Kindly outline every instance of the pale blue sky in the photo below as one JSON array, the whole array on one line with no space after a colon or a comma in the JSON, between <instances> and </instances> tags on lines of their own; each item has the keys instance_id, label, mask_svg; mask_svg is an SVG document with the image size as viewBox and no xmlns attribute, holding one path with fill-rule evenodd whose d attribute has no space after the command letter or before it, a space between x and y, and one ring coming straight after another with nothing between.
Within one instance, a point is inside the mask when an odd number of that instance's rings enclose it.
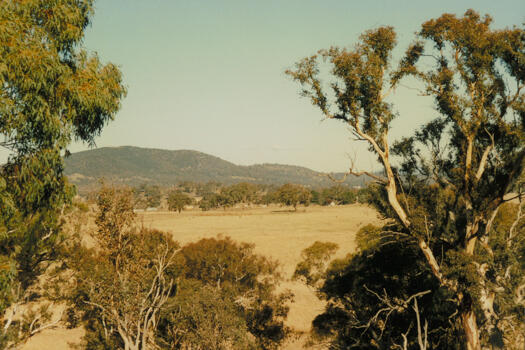
<instances>
[{"instance_id":1,"label":"pale blue sky","mask_svg":"<svg viewBox=\"0 0 525 350\"><path fill-rule=\"evenodd\" d=\"M392 25L397 29L399 44L395 55L400 55L413 38L413 34L423 22L447 12L462 14L469 8L494 17L496 29L525 23L525 1L448 1L257 0L98 0L92 26L88 29L84 45L90 50L97 51L102 60L117 63L123 72L128 94L118 115L97 140L98 147L128 145L169 149L193 149L212 154L232 162L245 165L264 162L294 164L324 171L340 171L348 168L348 155L356 154L358 167L367 169L375 167L375 158L368 154L363 144L352 142L345 126L334 121L321 122L321 115L308 101L298 95L299 87L283 73L299 59L331 45L350 46L362 31L381 25ZM413 95L411 91L400 89L395 96L401 116L394 126L394 135L400 135L420 124L425 115L432 113L432 104ZM87 148L81 145L73 145L72 152Z\"/></svg>"}]
</instances>

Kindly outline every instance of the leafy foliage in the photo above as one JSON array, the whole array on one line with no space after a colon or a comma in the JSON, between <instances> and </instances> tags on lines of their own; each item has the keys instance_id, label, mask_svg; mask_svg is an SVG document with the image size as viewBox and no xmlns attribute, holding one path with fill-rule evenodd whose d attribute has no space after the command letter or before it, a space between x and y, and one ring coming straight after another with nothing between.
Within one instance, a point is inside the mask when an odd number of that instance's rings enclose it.
<instances>
[{"instance_id":1,"label":"leafy foliage","mask_svg":"<svg viewBox=\"0 0 525 350\"><path fill-rule=\"evenodd\" d=\"M301 254L302 259L298 264L291 279L298 279L303 278L305 283L310 286L317 288L319 287L319 282L324 279L324 274L331 257L338 249L338 245L334 243L316 241L309 247L303 250Z\"/></svg>"},{"instance_id":2,"label":"leafy foliage","mask_svg":"<svg viewBox=\"0 0 525 350\"><path fill-rule=\"evenodd\" d=\"M504 327L505 320L518 318L519 310L500 306L499 294L508 303L516 305L518 301L512 298L522 286L522 274L517 279L519 286L505 287L505 271L516 271L521 241L508 233L505 239L506 249L498 248L498 233L493 230L494 220L509 196L522 197L523 193L513 194L525 166L525 113L524 81L525 34L523 29L492 30L490 16L482 18L473 10L468 10L462 18L447 13L423 24L416 40L408 49L396 70L391 68L390 55L396 42L393 27L381 27L364 33L354 49L332 48L301 60L288 74L304 88L302 92L328 118L343 121L358 139L366 141L384 169L384 177L375 176L378 183L370 188L370 200L382 215L393 222L382 231L398 237L389 244L410 252L414 244L421 254L413 257L414 270L419 262L427 267L435 280L430 292L450 295L456 306L450 316L455 322L454 327L462 327L467 348L479 350L486 345L512 347L511 327ZM387 98L405 76L415 77L423 86L422 94L433 98L438 115L412 135L390 145L388 135L395 113ZM321 57L331 66L331 95L325 92L319 67ZM400 161L397 167L392 163L392 155L398 156ZM418 341L418 347L425 348L424 343Z\"/></svg>"},{"instance_id":3,"label":"leafy foliage","mask_svg":"<svg viewBox=\"0 0 525 350\"><path fill-rule=\"evenodd\" d=\"M289 206L293 206L296 211L298 204L309 205L311 197L311 194L309 190L300 185L290 184L285 184L278 189L276 196L277 200L284 205Z\"/></svg>"},{"instance_id":4,"label":"leafy foliage","mask_svg":"<svg viewBox=\"0 0 525 350\"><path fill-rule=\"evenodd\" d=\"M79 48L85 29L89 24L93 11L91 0L79 1L59 0L51 2L39 1L18 1L9 0L0 2L0 138L0 146L9 150L8 160L0 169L0 259L3 267L0 273L0 315L11 303L24 302L27 297L24 293L42 271L55 256L55 246L60 239L60 210L69 202L74 192L64 176L63 158L71 141L80 140L92 145L106 123L113 118L125 93L120 72L114 64L103 65L96 55L89 55Z\"/></svg>"},{"instance_id":5,"label":"leafy foliage","mask_svg":"<svg viewBox=\"0 0 525 350\"><path fill-rule=\"evenodd\" d=\"M312 195L311 202L322 205L329 205L333 203L341 205L356 203L356 192L345 186L341 185L336 185L328 188L324 188L319 191L320 192L314 191L311 192Z\"/></svg>"},{"instance_id":6,"label":"leafy foliage","mask_svg":"<svg viewBox=\"0 0 525 350\"><path fill-rule=\"evenodd\" d=\"M140 186L134 189L134 207L140 209L152 208L156 208L160 206L162 197L160 187L157 185L141 184Z\"/></svg>"},{"instance_id":7,"label":"leafy foliage","mask_svg":"<svg viewBox=\"0 0 525 350\"><path fill-rule=\"evenodd\" d=\"M86 248L78 242L69 251L69 263L75 272L77 282L74 298L87 323L87 333L84 344L89 348L100 348L123 347L127 349L147 349L153 347L156 341L154 335L160 314L169 298L175 294L174 264L177 245L169 236L161 232L145 229L135 232L133 225L133 195L130 189L118 189L105 187L99 192L97 222L98 231L93 234L97 245L90 249Z\"/></svg>"},{"instance_id":8,"label":"leafy foliage","mask_svg":"<svg viewBox=\"0 0 525 350\"><path fill-rule=\"evenodd\" d=\"M185 194L179 191L173 191L168 194L167 203L168 201L168 209L171 210L176 210L180 213L187 205L191 205L193 202L192 198Z\"/></svg>"},{"instance_id":9,"label":"leafy foliage","mask_svg":"<svg viewBox=\"0 0 525 350\"><path fill-rule=\"evenodd\" d=\"M414 311L408 299L415 294L427 291L433 291L418 298L419 311L421 318L427 322L430 331L429 348L442 349L460 349L457 340L461 338L460 330L454 325L449 325L449 316L456 306L448 299L450 295L439 289L429 270L418 257L419 253L417 245L401 244L387 236L381 235L381 228L369 226L360 230L360 235L363 239L358 240L358 253L339 259L333 260L323 272L317 286L318 294L327 301L325 311L313 320L314 331L312 338L314 342L330 339L331 349L347 348L364 349L384 349L403 344L403 334L408 335L408 350L417 348L417 335ZM372 243L365 240L369 232L374 232L379 239ZM314 246L306 249L312 250Z\"/></svg>"},{"instance_id":10,"label":"leafy foliage","mask_svg":"<svg viewBox=\"0 0 525 350\"><path fill-rule=\"evenodd\" d=\"M291 331L283 324L288 312L287 302L292 298L289 292L275 294L275 288L281 278L277 271L277 264L253 253L253 245L235 242L228 238L210 238L191 243L183 247L178 255L180 292L173 300L173 311L165 313L161 321L161 336L165 344L171 344L169 348L224 349L235 348L252 349L277 349Z\"/></svg>"}]
</instances>

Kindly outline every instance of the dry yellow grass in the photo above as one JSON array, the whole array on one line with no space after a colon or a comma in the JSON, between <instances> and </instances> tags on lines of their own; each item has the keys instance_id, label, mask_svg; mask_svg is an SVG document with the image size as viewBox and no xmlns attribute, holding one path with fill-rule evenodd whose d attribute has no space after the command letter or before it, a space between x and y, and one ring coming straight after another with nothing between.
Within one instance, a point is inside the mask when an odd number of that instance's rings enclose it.
<instances>
[{"instance_id":1,"label":"dry yellow grass","mask_svg":"<svg viewBox=\"0 0 525 350\"><path fill-rule=\"evenodd\" d=\"M215 210L206 212L196 211L184 211L180 214L173 212L148 212L139 214L138 219L145 227L157 229L172 233L174 238L182 244L208 237L213 237L219 234L230 237L237 241L254 243L256 252L280 261L286 275L291 275L300 257L301 251L317 240L337 243L340 247L339 252L345 253L354 250L354 235L360 227L372 222L379 222L375 211L367 206L356 205L325 207L314 206L305 208L298 208L297 212L291 212L286 209L275 207L252 209Z\"/></svg>"},{"instance_id":2,"label":"dry yellow grass","mask_svg":"<svg viewBox=\"0 0 525 350\"><path fill-rule=\"evenodd\" d=\"M297 212L291 212L284 208L275 207L248 209L217 210L206 212L197 210L185 211L181 213L171 212L145 212L138 215L138 222L146 227L170 232L176 240L183 244L218 235L228 236L237 241L254 243L256 252L279 261L286 280L280 288L291 289L295 296L288 319L288 325L301 332L307 332L310 328L311 320L323 309L323 304L310 289L300 283L289 280L300 258L301 251L316 241L329 241L339 244L338 256L343 256L355 249L354 240L355 234L360 227L367 224L380 222L375 211L367 206L356 205L325 207L312 206L307 208L299 208ZM42 332L35 337L22 350L45 349L69 350L68 344L83 334L78 330L67 330L55 329ZM283 350L301 350L303 339L284 345Z\"/></svg>"}]
</instances>

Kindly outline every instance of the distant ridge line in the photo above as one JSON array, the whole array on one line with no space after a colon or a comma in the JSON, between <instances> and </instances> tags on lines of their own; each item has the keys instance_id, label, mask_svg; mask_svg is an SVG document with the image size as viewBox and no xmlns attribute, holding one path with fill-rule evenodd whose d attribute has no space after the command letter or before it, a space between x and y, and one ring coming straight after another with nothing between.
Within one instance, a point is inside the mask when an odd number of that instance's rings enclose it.
<instances>
[{"instance_id":1,"label":"distant ridge line","mask_svg":"<svg viewBox=\"0 0 525 350\"><path fill-rule=\"evenodd\" d=\"M238 165L215 156L193 150L166 150L154 148L144 148L133 146L120 146L116 147L105 147L74 153L65 158L65 172L71 182L76 185L82 191L88 190L97 185L98 179L103 178L114 183L136 186L145 183L157 184L163 186L170 186L182 181L206 182L214 181L226 184L245 182L280 185L286 183L295 183L305 185L313 188L330 186L336 184L321 173L301 166L272 163L255 164L246 166ZM362 186L371 179L364 177L357 177L349 176L345 183L352 186ZM333 176L342 177L343 173L332 173Z\"/></svg>"}]
</instances>

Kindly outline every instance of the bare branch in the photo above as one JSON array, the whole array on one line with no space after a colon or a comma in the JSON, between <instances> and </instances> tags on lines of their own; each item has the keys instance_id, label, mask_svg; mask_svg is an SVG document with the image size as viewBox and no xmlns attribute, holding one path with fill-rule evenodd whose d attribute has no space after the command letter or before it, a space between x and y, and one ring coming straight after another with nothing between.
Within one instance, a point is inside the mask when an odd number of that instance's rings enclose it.
<instances>
[{"instance_id":1,"label":"bare branch","mask_svg":"<svg viewBox=\"0 0 525 350\"><path fill-rule=\"evenodd\" d=\"M34 324L41 318L40 314L36 317L35 318L30 325L29 331L31 336L44 330L55 326L60 322L64 313L64 311L62 311L59 317L54 321L47 324L41 326L35 329L33 329Z\"/></svg>"},{"instance_id":2,"label":"bare branch","mask_svg":"<svg viewBox=\"0 0 525 350\"><path fill-rule=\"evenodd\" d=\"M509 249L512 245L512 242L517 235L516 230L517 226L521 220L525 217L525 215L522 211L523 209L522 196L520 193L519 197L519 201L518 210L516 214L516 217L511 226L509 230L509 235L507 241L507 246Z\"/></svg>"},{"instance_id":3,"label":"bare branch","mask_svg":"<svg viewBox=\"0 0 525 350\"><path fill-rule=\"evenodd\" d=\"M385 306L381 308L369 319L367 323L359 326L354 326L354 328L364 328L363 334L373 325L371 324L377 323L380 318L383 314L385 315L382 321L383 327L381 327L381 331L380 338L381 338L389 318L392 313L395 312L399 313L404 311L408 308L411 301L417 298L425 295L430 293L432 291L427 290L413 294L404 300L397 298L393 298L389 296L385 290L383 290L383 295L381 295L364 285L365 290L366 290L373 295Z\"/></svg>"},{"instance_id":4,"label":"bare branch","mask_svg":"<svg viewBox=\"0 0 525 350\"><path fill-rule=\"evenodd\" d=\"M476 182L478 182L481 178L485 170L488 157L490 153L494 148L495 143L494 138L494 136L485 128L486 133L488 134L491 140L491 144L486 147L481 158L477 172L475 176Z\"/></svg>"}]
</instances>

